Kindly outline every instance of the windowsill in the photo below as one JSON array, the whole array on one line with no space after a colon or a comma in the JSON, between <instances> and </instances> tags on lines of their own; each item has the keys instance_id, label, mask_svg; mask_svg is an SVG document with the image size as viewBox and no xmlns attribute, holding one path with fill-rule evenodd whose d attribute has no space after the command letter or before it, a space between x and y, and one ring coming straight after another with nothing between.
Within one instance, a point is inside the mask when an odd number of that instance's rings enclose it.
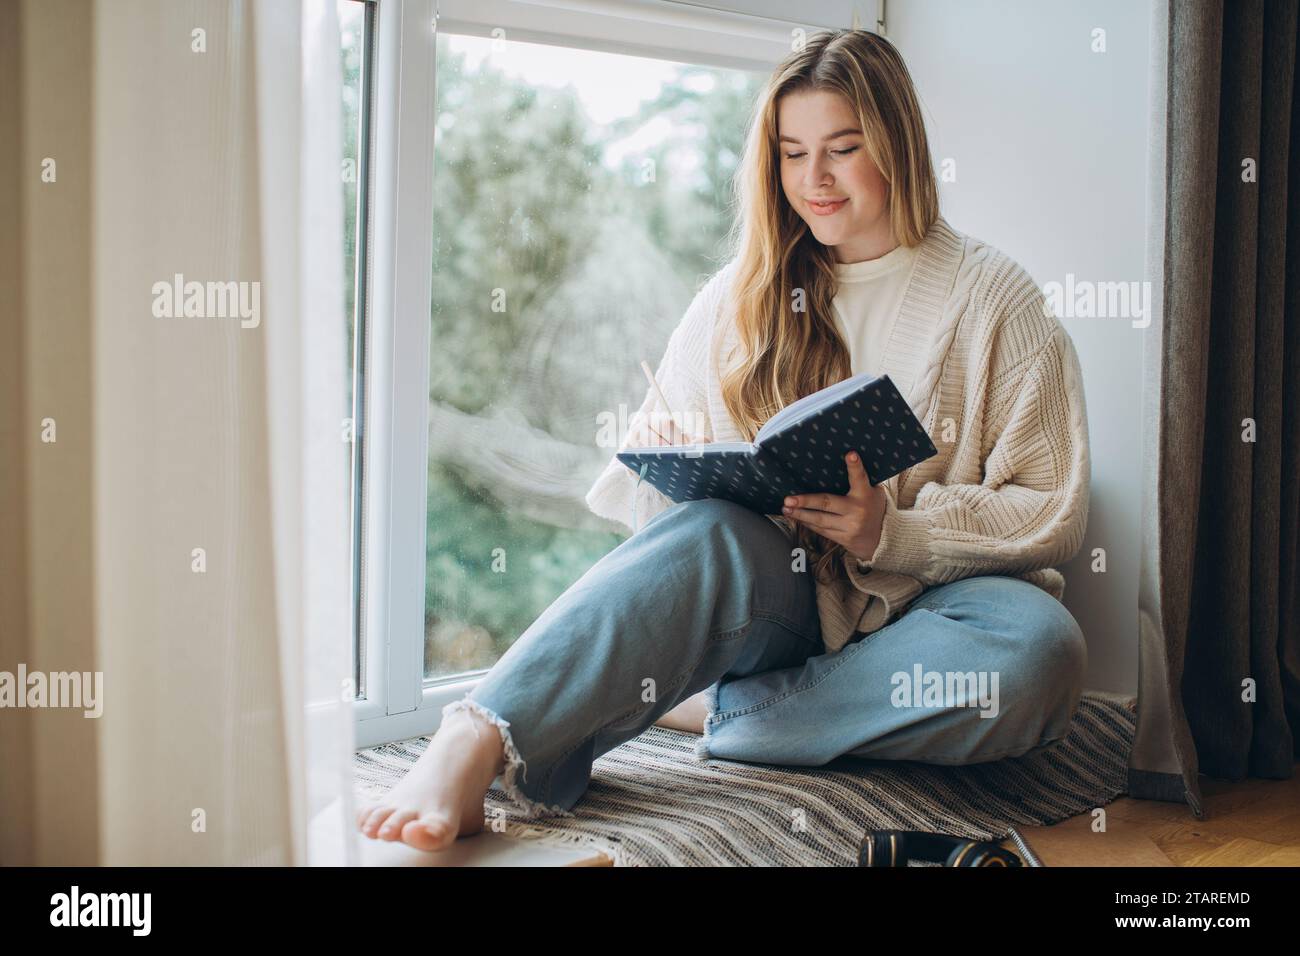
<instances>
[{"instance_id":1,"label":"windowsill","mask_svg":"<svg viewBox=\"0 0 1300 956\"><path fill-rule=\"evenodd\" d=\"M418 707L402 713L384 715L382 701L359 700L354 702L355 726L355 749L359 750L416 737L431 736L440 724L442 707L454 700L460 699L482 679L483 674L474 674L458 679L421 686Z\"/></svg>"},{"instance_id":2,"label":"windowsill","mask_svg":"<svg viewBox=\"0 0 1300 956\"><path fill-rule=\"evenodd\" d=\"M495 866L612 866L610 859L596 850L541 844L537 841L513 839L498 833L486 831L475 836L458 839L450 848L434 853L420 851L401 843L373 840L359 834L355 836L360 866L424 867ZM310 862L315 865L340 866L346 864L343 855L344 838L341 832L340 803L336 801L311 820L308 836Z\"/></svg>"}]
</instances>

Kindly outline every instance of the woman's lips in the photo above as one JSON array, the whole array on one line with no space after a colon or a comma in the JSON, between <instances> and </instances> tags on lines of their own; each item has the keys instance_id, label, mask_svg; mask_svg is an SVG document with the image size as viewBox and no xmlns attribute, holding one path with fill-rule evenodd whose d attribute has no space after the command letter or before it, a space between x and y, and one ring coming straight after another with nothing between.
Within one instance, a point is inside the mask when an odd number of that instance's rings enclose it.
<instances>
[{"instance_id":1,"label":"woman's lips","mask_svg":"<svg viewBox=\"0 0 1300 956\"><path fill-rule=\"evenodd\" d=\"M832 215L839 211L848 201L848 199L843 199L838 201L826 203L820 203L813 201L809 201L809 206L816 215L823 216L827 216Z\"/></svg>"}]
</instances>

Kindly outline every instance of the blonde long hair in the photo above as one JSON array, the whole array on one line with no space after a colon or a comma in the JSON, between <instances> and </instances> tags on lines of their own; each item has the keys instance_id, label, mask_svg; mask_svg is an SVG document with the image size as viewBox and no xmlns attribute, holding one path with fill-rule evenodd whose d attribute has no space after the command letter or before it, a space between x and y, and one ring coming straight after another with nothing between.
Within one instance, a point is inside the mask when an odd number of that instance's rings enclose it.
<instances>
[{"instance_id":1,"label":"blonde long hair","mask_svg":"<svg viewBox=\"0 0 1300 956\"><path fill-rule=\"evenodd\" d=\"M819 31L778 66L760 96L734 183L737 214L732 239L737 261L728 305L736 323L738 359L722 377L721 390L726 408L739 429L751 440L766 419L790 403L851 375L849 352L835 325L832 308L836 288L834 251L819 242L784 196L780 178L777 112L779 98L794 91L823 90L842 94L857 114L869 154L888 185L888 205L893 233L899 245L918 246L939 214L938 195L923 118L908 69L894 46L880 35L860 30ZM819 580L843 575L842 547L798 524L797 536ZM804 311L794 311L793 293L802 289Z\"/></svg>"}]
</instances>

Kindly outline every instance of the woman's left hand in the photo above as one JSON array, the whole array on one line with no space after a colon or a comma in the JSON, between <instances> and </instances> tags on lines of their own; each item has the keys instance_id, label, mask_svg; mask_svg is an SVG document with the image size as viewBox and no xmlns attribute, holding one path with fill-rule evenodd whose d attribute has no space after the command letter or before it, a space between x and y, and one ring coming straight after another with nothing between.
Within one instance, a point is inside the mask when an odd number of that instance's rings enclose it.
<instances>
[{"instance_id":1,"label":"woman's left hand","mask_svg":"<svg viewBox=\"0 0 1300 956\"><path fill-rule=\"evenodd\" d=\"M873 556L879 543L886 504L886 494L881 486L871 486L865 467L856 452L849 452L846 457L850 486L848 494L843 496L826 493L804 494L786 497L782 513L841 546L858 560L867 561Z\"/></svg>"}]
</instances>

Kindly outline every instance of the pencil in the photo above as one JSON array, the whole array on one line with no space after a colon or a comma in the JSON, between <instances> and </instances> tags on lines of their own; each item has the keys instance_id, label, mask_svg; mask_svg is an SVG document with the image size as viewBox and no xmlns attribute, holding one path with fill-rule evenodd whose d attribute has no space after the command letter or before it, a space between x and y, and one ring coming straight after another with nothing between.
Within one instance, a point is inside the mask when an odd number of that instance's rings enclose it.
<instances>
[{"instance_id":1,"label":"pencil","mask_svg":"<svg viewBox=\"0 0 1300 956\"><path fill-rule=\"evenodd\" d=\"M669 414L674 424L684 435L684 430L681 423L667 401L647 361L643 360L639 363L652 389L656 395L658 400Z\"/></svg>"}]
</instances>

